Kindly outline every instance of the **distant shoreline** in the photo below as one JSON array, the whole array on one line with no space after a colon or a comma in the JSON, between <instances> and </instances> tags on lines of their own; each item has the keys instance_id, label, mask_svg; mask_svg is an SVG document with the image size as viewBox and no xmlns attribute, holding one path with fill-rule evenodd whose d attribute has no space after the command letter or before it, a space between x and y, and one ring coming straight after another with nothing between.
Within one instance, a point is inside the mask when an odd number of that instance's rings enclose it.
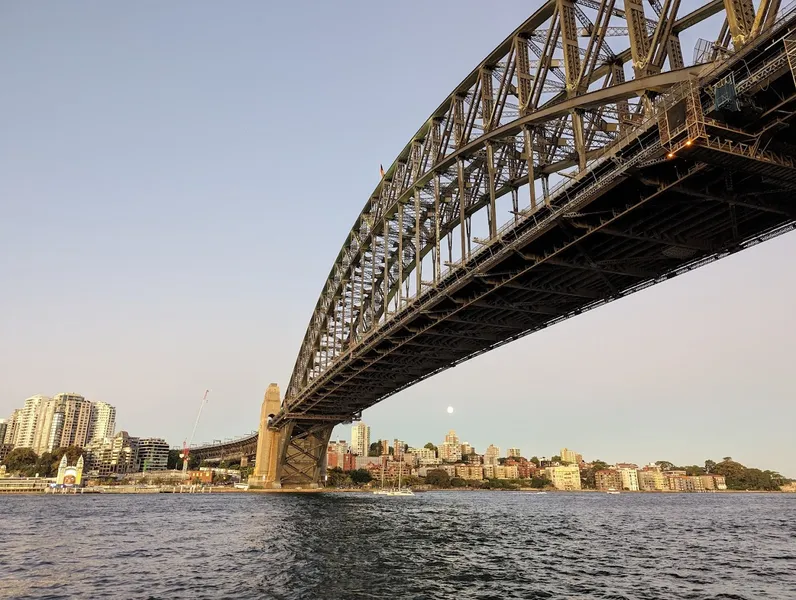
<instances>
[{"instance_id":1,"label":"distant shoreline","mask_svg":"<svg viewBox=\"0 0 796 600\"><path fill-rule=\"evenodd\" d=\"M250 489L246 490L237 488L213 487L210 491L194 492L176 492L149 488L145 488L136 490L104 488L100 491L95 491L91 488L84 488L85 491L54 492L48 491L34 491L0 492L0 496L52 496L61 497L65 496L132 495L159 495L163 494L176 495L185 494L192 495L203 494L207 495L218 494L283 494L332 493L373 494L374 489L333 489L327 488L307 489ZM523 488L519 489L437 488L414 490L418 494L429 492L465 492L472 493L495 492L516 492L528 494L538 494L542 493L557 494L579 493L598 494L607 494L606 491L589 489L581 490L567 490ZM667 490L644 491L640 490L621 490L620 494L696 495L715 494L795 494L796 490L717 490L702 492L686 492Z\"/></svg>"}]
</instances>

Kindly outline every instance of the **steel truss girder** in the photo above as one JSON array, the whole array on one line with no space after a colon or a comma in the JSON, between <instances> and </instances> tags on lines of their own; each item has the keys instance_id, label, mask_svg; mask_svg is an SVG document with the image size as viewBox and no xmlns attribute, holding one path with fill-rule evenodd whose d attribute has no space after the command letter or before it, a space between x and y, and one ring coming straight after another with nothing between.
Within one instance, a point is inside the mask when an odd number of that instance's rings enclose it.
<instances>
[{"instance_id":1,"label":"steel truss girder","mask_svg":"<svg viewBox=\"0 0 796 600\"><path fill-rule=\"evenodd\" d=\"M565 232L564 243L538 254L521 252L527 269L537 269L543 282L485 271L473 273L468 265L474 256L489 256L507 246L518 225L536 219L562 201L570 205L569 186L587 190L590 176L607 191L634 168L663 160L663 153L647 146L628 155L625 149L636 143L649 145L659 105L652 98L657 94L676 95L682 83L707 71L700 67L683 69L677 34L721 10L729 0L713 0L684 16L678 15L679 0L656 4L657 22L633 11L641 0L624 0L624 11L609 0L549 0L474 70L426 122L387 171L355 223L329 275L305 335L290 382L282 422L313 413L313 406L326 405L330 422L342 416L330 398L335 389L393 389L367 385L369 368L374 374L382 364L413 365L413 357L404 351L421 336L438 339L440 350L471 340L474 353L502 342L489 333L489 327L507 330L572 314L566 303L592 298L597 302L606 301L599 282L617 298L632 280L648 281L658 270L630 260L608 260L592 256L576 241L599 232L605 239L673 247L702 254L714 251L709 241L655 230L610 228L617 215L597 221L559 218L557 225ZM420 304L445 302L441 289L450 282L477 282L484 288L471 297L454 296L453 308L407 327L387 344L373 344ZM544 293L551 305L501 302L484 298L497 289ZM604 42L609 30L627 26L631 46L616 52ZM730 207L749 208L776 213L771 203L724 198ZM500 227L498 200L511 194L513 208L507 224ZM766 1L750 27L769 22L773 4ZM467 306L487 309L478 322L457 313ZM587 287L572 285L568 273L583 270ZM487 238L475 237L476 218L485 216ZM636 78L625 82L624 64L633 58ZM551 189L550 179L573 167L578 167ZM307 459L312 450L303 446L290 452ZM294 479L310 467L291 466ZM552 77L563 79L567 88L552 87ZM416 381L423 368L405 371ZM580 7L596 12L586 17ZM529 51L539 58L530 62Z\"/></svg>"},{"instance_id":2,"label":"steel truss girder","mask_svg":"<svg viewBox=\"0 0 796 600\"><path fill-rule=\"evenodd\" d=\"M459 260L473 252L471 218L485 205L491 212L490 233L497 233L495 203L501 194L515 194L519 181L546 181L552 172L548 165L558 163L563 168L574 162L581 171L615 138L616 132L633 122L623 120L608 129L604 115L629 113L622 103L649 89L664 89L682 78L663 77L642 82L616 82L607 93L588 92L603 74L607 57L621 65L630 55L608 49L605 39L608 28L626 26L627 15L610 0L597 3L550 0L481 63L432 115L389 169L354 225L332 271L311 319L287 392L288 399L325 370L348 348L355 345L426 286L419 268L425 256L432 253L431 284L439 279L445 242L459 229ZM684 17L644 21L643 28L674 34L701 21L717 10L711 3ZM541 93L556 60L569 63L567 79L572 97L563 111L557 110L563 92L551 97ZM536 31L546 40L534 73L527 59L527 48ZM597 107L615 107L608 111L585 120L582 112ZM575 16L590 32L583 38L572 24ZM535 129L552 125L551 136L535 136ZM518 114L509 106L517 94L523 107ZM531 205L535 207L536 183L530 187ZM595 11L594 16L586 15L579 7Z\"/></svg>"}]
</instances>

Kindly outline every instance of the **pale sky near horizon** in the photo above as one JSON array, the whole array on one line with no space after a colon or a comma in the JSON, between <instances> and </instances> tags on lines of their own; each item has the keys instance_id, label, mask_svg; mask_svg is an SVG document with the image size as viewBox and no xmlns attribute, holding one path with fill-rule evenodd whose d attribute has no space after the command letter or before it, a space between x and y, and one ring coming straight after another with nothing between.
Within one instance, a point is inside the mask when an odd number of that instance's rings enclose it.
<instances>
[{"instance_id":1,"label":"pale sky near horizon","mask_svg":"<svg viewBox=\"0 0 796 600\"><path fill-rule=\"evenodd\" d=\"M298 348L322 284L350 226L379 179L379 162L387 166L430 113L462 78L540 4L506 0L499 11L476 1L339 2L108 2L4 2L0 19L0 249L0 417L6 417L30 395L73 391L117 406L117 427L138 436L162 436L176 446L190 433L204 388L212 389L195 441L236 436L256 429L263 392L272 380L285 390ZM554 455L564 446L605 461L697 463L726 456L796 478L796 411L794 404L796 233L787 235L493 351L390 398L363 414L373 437L439 443L451 427L481 453L488 444L520 447L525 455ZM713 26L683 36L684 53L689 60L697 38L715 35ZM681 14L700 3L683 0ZM351 437L345 426L334 437Z\"/></svg>"}]
</instances>

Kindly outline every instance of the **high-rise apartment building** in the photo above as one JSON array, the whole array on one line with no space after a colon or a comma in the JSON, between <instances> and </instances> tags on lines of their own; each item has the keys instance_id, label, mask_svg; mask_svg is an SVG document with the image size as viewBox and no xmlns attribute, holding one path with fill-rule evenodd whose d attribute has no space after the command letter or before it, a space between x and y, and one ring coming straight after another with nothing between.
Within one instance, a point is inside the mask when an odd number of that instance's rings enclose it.
<instances>
[{"instance_id":1,"label":"high-rise apartment building","mask_svg":"<svg viewBox=\"0 0 796 600\"><path fill-rule=\"evenodd\" d=\"M6 435L8 425L6 419L0 419L0 445L4 444L4 440Z\"/></svg>"},{"instance_id":2,"label":"high-rise apartment building","mask_svg":"<svg viewBox=\"0 0 796 600\"><path fill-rule=\"evenodd\" d=\"M141 438L138 443L138 460L140 470L145 472L161 470L166 470L168 461L169 447L166 441L161 438ZM104 440L109 436L104 436Z\"/></svg>"},{"instance_id":3,"label":"high-rise apartment building","mask_svg":"<svg viewBox=\"0 0 796 600\"><path fill-rule=\"evenodd\" d=\"M475 452L474 448L467 442L463 442L461 445L461 455L464 456L471 454Z\"/></svg>"},{"instance_id":4,"label":"high-rise apartment building","mask_svg":"<svg viewBox=\"0 0 796 600\"><path fill-rule=\"evenodd\" d=\"M17 440L19 428L19 424L22 412L22 409L15 409L12 413L6 424L6 430L5 435L2 441L4 444L14 446Z\"/></svg>"},{"instance_id":5,"label":"high-rise apartment building","mask_svg":"<svg viewBox=\"0 0 796 600\"><path fill-rule=\"evenodd\" d=\"M500 448L493 445L487 446L484 456L484 465L497 465L500 454Z\"/></svg>"},{"instance_id":6,"label":"high-rise apartment building","mask_svg":"<svg viewBox=\"0 0 796 600\"><path fill-rule=\"evenodd\" d=\"M455 431L451 429L445 437L444 442L447 443L458 445L460 445L460 441Z\"/></svg>"},{"instance_id":7,"label":"high-rise apartment building","mask_svg":"<svg viewBox=\"0 0 796 600\"><path fill-rule=\"evenodd\" d=\"M89 442L95 439L113 438L115 431L115 425L116 411L115 407L105 402L98 401L92 403L92 410L90 431L88 436Z\"/></svg>"},{"instance_id":8,"label":"high-rise apartment building","mask_svg":"<svg viewBox=\"0 0 796 600\"><path fill-rule=\"evenodd\" d=\"M353 453L359 456L367 456L370 444L370 428L365 423L360 421L352 426L351 442L351 446Z\"/></svg>"},{"instance_id":9,"label":"high-rise apartment building","mask_svg":"<svg viewBox=\"0 0 796 600\"><path fill-rule=\"evenodd\" d=\"M574 465L578 465L581 458L579 454L572 450L565 448L561 448L560 455L562 463L568 463Z\"/></svg>"},{"instance_id":10,"label":"high-rise apartment building","mask_svg":"<svg viewBox=\"0 0 796 600\"><path fill-rule=\"evenodd\" d=\"M404 454L404 450L407 446L405 442L398 439L394 439L393 446L393 452L394 460L401 460Z\"/></svg>"},{"instance_id":11,"label":"high-rise apartment building","mask_svg":"<svg viewBox=\"0 0 796 600\"><path fill-rule=\"evenodd\" d=\"M445 462L460 462L462 457L460 444L454 444L447 442L445 442L438 447L439 458Z\"/></svg>"},{"instance_id":12,"label":"high-rise apartment building","mask_svg":"<svg viewBox=\"0 0 796 600\"><path fill-rule=\"evenodd\" d=\"M41 454L45 452L50 452L59 445L63 422L63 414L59 409L60 405L58 400L54 398L46 398L40 402L38 409L38 415L32 448L37 454Z\"/></svg>"},{"instance_id":13,"label":"high-rise apartment building","mask_svg":"<svg viewBox=\"0 0 796 600\"><path fill-rule=\"evenodd\" d=\"M507 457L512 458L518 458L522 456L520 448L509 448L507 452Z\"/></svg>"},{"instance_id":14,"label":"high-rise apartment building","mask_svg":"<svg viewBox=\"0 0 796 600\"><path fill-rule=\"evenodd\" d=\"M16 441L15 446L22 448L33 448L37 425L39 418L41 403L50 399L46 396L38 395L26 399L19 418L18 430L16 434Z\"/></svg>"},{"instance_id":15,"label":"high-rise apartment building","mask_svg":"<svg viewBox=\"0 0 796 600\"><path fill-rule=\"evenodd\" d=\"M61 393L54 397L60 404L60 410L64 416L59 446L63 447L74 446L83 447L88 445L92 411L92 404L82 396L72 393Z\"/></svg>"},{"instance_id":16,"label":"high-rise apartment building","mask_svg":"<svg viewBox=\"0 0 796 600\"><path fill-rule=\"evenodd\" d=\"M462 456L462 446L458 437L454 430L450 430L444 439L444 441L438 448L439 458L445 462L457 462L461 460Z\"/></svg>"}]
</instances>

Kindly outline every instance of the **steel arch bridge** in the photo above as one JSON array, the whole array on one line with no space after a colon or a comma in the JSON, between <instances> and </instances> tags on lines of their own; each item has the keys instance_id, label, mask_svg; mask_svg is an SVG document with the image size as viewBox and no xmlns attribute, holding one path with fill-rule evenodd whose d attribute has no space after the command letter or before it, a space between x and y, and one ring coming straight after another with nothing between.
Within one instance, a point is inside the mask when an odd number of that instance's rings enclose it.
<instances>
[{"instance_id":1,"label":"steel arch bridge","mask_svg":"<svg viewBox=\"0 0 796 600\"><path fill-rule=\"evenodd\" d=\"M381 179L351 228L326 280L304 336L283 403L269 388L261 417L255 480L268 486L316 485L324 470L325 450L333 425L358 418L362 410L438 372L508 342L795 228L796 140L791 128L795 109L796 23L791 10L772 0L711 0L693 10L691 0L640 0L547 0L456 87L414 134ZM679 36L691 27L716 24L710 40L700 40L687 65Z\"/></svg>"}]
</instances>

